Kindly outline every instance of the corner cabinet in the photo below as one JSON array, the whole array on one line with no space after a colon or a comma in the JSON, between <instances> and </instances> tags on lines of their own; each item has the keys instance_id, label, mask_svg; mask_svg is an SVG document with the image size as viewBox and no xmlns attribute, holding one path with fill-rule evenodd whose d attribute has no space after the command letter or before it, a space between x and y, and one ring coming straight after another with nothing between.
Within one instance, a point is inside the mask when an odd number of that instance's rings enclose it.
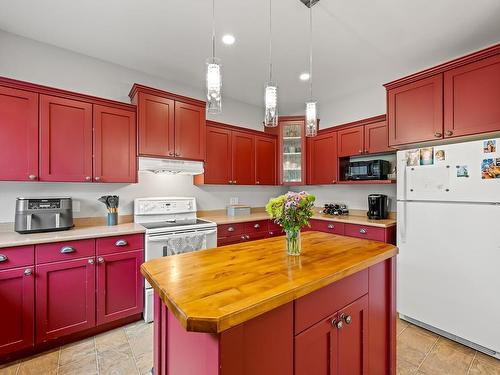
<instances>
[{"instance_id":1,"label":"corner cabinet","mask_svg":"<svg viewBox=\"0 0 500 375\"><path fill-rule=\"evenodd\" d=\"M134 84L129 94L132 101L138 107L138 156L162 157L204 161L205 157L205 102L195 99L140 85Z\"/></svg>"}]
</instances>

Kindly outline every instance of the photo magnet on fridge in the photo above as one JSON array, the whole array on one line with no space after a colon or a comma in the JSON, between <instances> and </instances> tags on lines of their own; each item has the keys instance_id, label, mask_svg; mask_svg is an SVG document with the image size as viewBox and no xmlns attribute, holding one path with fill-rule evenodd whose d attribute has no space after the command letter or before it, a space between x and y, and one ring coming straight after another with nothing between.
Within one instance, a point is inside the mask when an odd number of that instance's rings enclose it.
<instances>
[{"instance_id":1,"label":"photo magnet on fridge","mask_svg":"<svg viewBox=\"0 0 500 375\"><path fill-rule=\"evenodd\" d=\"M457 177L469 177L469 175L468 166L460 165L462 166L457 165L456 167L457 169Z\"/></svg>"},{"instance_id":2,"label":"photo magnet on fridge","mask_svg":"<svg viewBox=\"0 0 500 375\"><path fill-rule=\"evenodd\" d=\"M484 159L481 164L481 173L482 179L491 179L500 178L500 166L497 166L494 160L495 159Z\"/></svg>"},{"instance_id":3,"label":"photo magnet on fridge","mask_svg":"<svg viewBox=\"0 0 500 375\"><path fill-rule=\"evenodd\" d=\"M407 166L418 166L420 163L420 153L418 149L413 149L415 150L410 150L406 151L406 154Z\"/></svg>"},{"instance_id":4,"label":"photo magnet on fridge","mask_svg":"<svg viewBox=\"0 0 500 375\"><path fill-rule=\"evenodd\" d=\"M420 165L433 165L434 163L434 154L433 147L428 147L424 148L420 148Z\"/></svg>"},{"instance_id":5,"label":"photo magnet on fridge","mask_svg":"<svg viewBox=\"0 0 500 375\"><path fill-rule=\"evenodd\" d=\"M440 149L435 152L435 160L438 161L446 161L445 150Z\"/></svg>"},{"instance_id":6,"label":"photo magnet on fridge","mask_svg":"<svg viewBox=\"0 0 500 375\"><path fill-rule=\"evenodd\" d=\"M483 142L483 152L486 153L492 153L496 152L496 140L487 140Z\"/></svg>"}]
</instances>

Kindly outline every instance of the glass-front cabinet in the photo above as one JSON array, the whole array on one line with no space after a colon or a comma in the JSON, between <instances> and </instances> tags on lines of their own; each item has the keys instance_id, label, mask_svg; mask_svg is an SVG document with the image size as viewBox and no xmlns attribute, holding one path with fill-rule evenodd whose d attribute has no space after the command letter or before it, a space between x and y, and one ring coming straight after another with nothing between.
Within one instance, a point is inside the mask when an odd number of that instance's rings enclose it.
<instances>
[{"instance_id":1,"label":"glass-front cabinet","mask_svg":"<svg viewBox=\"0 0 500 375\"><path fill-rule=\"evenodd\" d=\"M306 185L306 173L305 169L306 165L305 140L305 121L304 116L283 116L279 118L278 128L267 128L266 131L278 135L279 148L278 146L279 156L278 154L280 184L285 185Z\"/></svg>"}]
</instances>

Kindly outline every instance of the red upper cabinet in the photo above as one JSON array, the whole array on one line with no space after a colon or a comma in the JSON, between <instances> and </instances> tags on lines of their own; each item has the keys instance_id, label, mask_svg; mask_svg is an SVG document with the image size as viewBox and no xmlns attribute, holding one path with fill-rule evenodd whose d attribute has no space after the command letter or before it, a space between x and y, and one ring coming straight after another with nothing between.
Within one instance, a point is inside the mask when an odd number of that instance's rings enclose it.
<instances>
[{"instance_id":1,"label":"red upper cabinet","mask_svg":"<svg viewBox=\"0 0 500 375\"><path fill-rule=\"evenodd\" d=\"M243 132L233 131L232 136L232 183L240 185L253 185L255 182L255 137L251 134Z\"/></svg>"},{"instance_id":2,"label":"red upper cabinet","mask_svg":"<svg viewBox=\"0 0 500 375\"><path fill-rule=\"evenodd\" d=\"M176 101L175 106L175 156L183 159L200 160L205 160L205 130L206 125L205 118L205 108L199 106Z\"/></svg>"},{"instance_id":3,"label":"red upper cabinet","mask_svg":"<svg viewBox=\"0 0 500 375\"><path fill-rule=\"evenodd\" d=\"M207 125L206 130L206 157L204 179L204 183L209 184L229 184L232 179L232 141L231 130L226 129L218 126Z\"/></svg>"},{"instance_id":4,"label":"red upper cabinet","mask_svg":"<svg viewBox=\"0 0 500 375\"><path fill-rule=\"evenodd\" d=\"M106 106L96 105L94 107L94 181L99 182L136 182L136 121L135 112Z\"/></svg>"},{"instance_id":5,"label":"red upper cabinet","mask_svg":"<svg viewBox=\"0 0 500 375\"><path fill-rule=\"evenodd\" d=\"M390 89L387 94L389 137L389 145L401 145L442 139L443 133L443 77L441 73L433 76Z\"/></svg>"},{"instance_id":6,"label":"red upper cabinet","mask_svg":"<svg viewBox=\"0 0 500 375\"><path fill-rule=\"evenodd\" d=\"M146 156L176 158L205 161L205 102L191 98L144 86L138 84L134 84L129 94L132 101L138 108L139 156Z\"/></svg>"},{"instance_id":7,"label":"red upper cabinet","mask_svg":"<svg viewBox=\"0 0 500 375\"><path fill-rule=\"evenodd\" d=\"M138 95L137 101L138 113L138 155L165 156L163 157L174 156L174 125L175 107L174 100L140 92Z\"/></svg>"},{"instance_id":8,"label":"red upper cabinet","mask_svg":"<svg viewBox=\"0 0 500 375\"><path fill-rule=\"evenodd\" d=\"M260 185L276 185L276 158L277 154L276 145L276 138L265 136L255 136L255 184Z\"/></svg>"},{"instance_id":9,"label":"red upper cabinet","mask_svg":"<svg viewBox=\"0 0 500 375\"><path fill-rule=\"evenodd\" d=\"M14 180L21 181L38 179L38 94L33 92L4 87L0 86L0 180Z\"/></svg>"},{"instance_id":10,"label":"red upper cabinet","mask_svg":"<svg viewBox=\"0 0 500 375\"><path fill-rule=\"evenodd\" d=\"M41 343L56 338L90 328L95 326L95 270L94 257L63 261L36 266L37 281L36 286L36 342Z\"/></svg>"},{"instance_id":11,"label":"red upper cabinet","mask_svg":"<svg viewBox=\"0 0 500 375\"><path fill-rule=\"evenodd\" d=\"M338 170L337 147L337 132L330 131L308 139L307 150L307 156L308 166L307 170L308 178L308 184L332 184L336 182Z\"/></svg>"},{"instance_id":12,"label":"red upper cabinet","mask_svg":"<svg viewBox=\"0 0 500 375\"><path fill-rule=\"evenodd\" d=\"M450 137L463 136L496 131L500 131L500 54L444 72L444 137Z\"/></svg>"},{"instance_id":13,"label":"red upper cabinet","mask_svg":"<svg viewBox=\"0 0 500 375\"><path fill-rule=\"evenodd\" d=\"M338 156L341 157L360 155L364 153L364 126L360 126L352 127L344 129L338 131Z\"/></svg>"},{"instance_id":14,"label":"red upper cabinet","mask_svg":"<svg viewBox=\"0 0 500 375\"><path fill-rule=\"evenodd\" d=\"M40 95L40 181L92 182L92 104L80 101L45 95Z\"/></svg>"},{"instance_id":15,"label":"red upper cabinet","mask_svg":"<svg viewBox=\"0 0 500 375\"><path fill-rule=\"evenodd\" d=\"M384 119L383 121L376 122L369 124L365 125L364 130L364 152L370 154L389 152L395 151L389 147L388 142L388 130L387 123Z\"/></svg>"}]
</instances>

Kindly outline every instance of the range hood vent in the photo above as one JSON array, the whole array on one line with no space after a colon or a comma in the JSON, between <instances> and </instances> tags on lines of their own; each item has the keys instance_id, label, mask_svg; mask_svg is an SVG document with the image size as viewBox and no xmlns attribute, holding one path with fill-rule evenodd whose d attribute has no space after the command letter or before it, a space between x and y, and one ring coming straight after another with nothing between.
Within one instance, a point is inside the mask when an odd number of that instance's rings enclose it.
<instances>
[{"instance_id":1,"label":"range hood vent","mask_svg":"<svg viewBox=\"0 0 500 375\"><path fill-rule=\"evenodd\" d=\"M191 175L198 175L204 173L204 166L203 162L169 159L139 157L139 171L145 171L157 174L168 174Z\"/></svg>"}]
</instances>

